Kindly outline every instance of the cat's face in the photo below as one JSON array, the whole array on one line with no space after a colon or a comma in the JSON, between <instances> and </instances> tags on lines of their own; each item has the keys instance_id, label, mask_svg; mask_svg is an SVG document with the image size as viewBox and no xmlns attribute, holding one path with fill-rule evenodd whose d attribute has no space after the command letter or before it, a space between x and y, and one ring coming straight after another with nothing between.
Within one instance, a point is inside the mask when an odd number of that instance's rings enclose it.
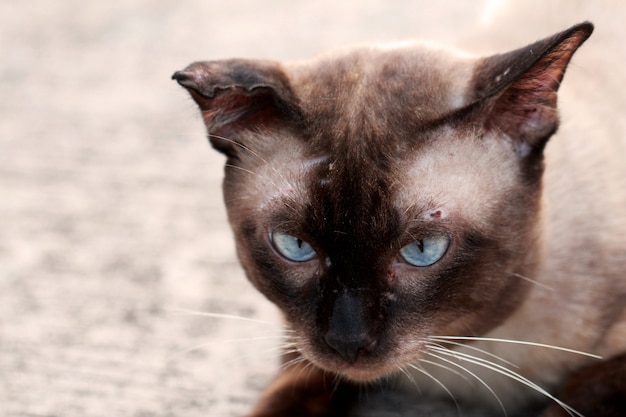
<instances>
[{"instance_id":1,"label":"cat's face","mask_svg":"<svg viewBox=\"0 0 626 417\"><path fill-rule=\"evenodd\" d=\"M293 342L302 355L320 367L356 380L370 380L391 373L422 356L429 336L481 335L510 315L524 298L528 283L519 277L533 274L541 243L537 238L543 146L557 126L556 89L571 54L589 33L580 27L507 55L475 60L416 46L393 49L360 49L306 64L283 66L267 62L233 61L195 64L174 77L191 92L201 108L215 147L228 155L223 192L241 261L252 283L283 310Z\"/></svg>"},{"instance_id":2,"label":"cat's face","mask_svg":"<svg viewBox=\"0 0 626 417\"><path fill-rule=\"evenodd\" d=\"M358 379L377 377L418 356L428 335L481 334L507 316L523 296L522 281L514 273L529 274L537 243L530 234L537 209L534 189L521 185L520 171L510 146L489 135L455 129L445 125L412 137L419 146L407 146L394 137L369 138L392 145L387 156L353 153L346 149L330 149L315 154L288 143L294 138L278 140L275 148L262 151L253 147L250 154L234 162L238 168L226 168L225 199L238 244L239 254L247 273L256 286L284 312L300 351L320 365ZM327 339L346 337L345 343L358 343L352 348ZM404 136L410 133L394 131L391 136Z\"/></svg>"}]
</instances>

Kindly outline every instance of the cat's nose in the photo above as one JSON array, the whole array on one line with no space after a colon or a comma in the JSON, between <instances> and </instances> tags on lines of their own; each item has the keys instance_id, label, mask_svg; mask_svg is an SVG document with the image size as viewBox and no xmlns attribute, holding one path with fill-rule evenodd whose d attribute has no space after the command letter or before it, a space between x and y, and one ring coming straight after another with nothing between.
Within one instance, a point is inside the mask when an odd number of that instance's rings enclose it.
<instances>
[{"instance_id":1,"label":"cat's nose","mask_svg":"<svg viewBox=\"0 0 626 417\"><path fill-rule=\"evenodd\" d=\"M355 338L351 336L347 337L343 337L340 335L335 335L329 332L325 337L326 343L334 350L347 362L353 365L363 353L370 352L376 344L376 340L366 334L362 334Z\"/></svg>"},{"instance_id":2,"label":"cat's nose","mask_svg":"<svg viewBox=\"0 0 626 417\"><path fill-rule=\"evenodd\" d=\"M326 343L344 359L347 363L354 364L362 354L370 352L376 344L376 340L371 335L370 328L370 324L366 318L366 312L363 306L364 302L357 292L343 290L335 299L332 312L330 316L329 325L327 332L324 338Z\"/></svg>"}]
</instances>

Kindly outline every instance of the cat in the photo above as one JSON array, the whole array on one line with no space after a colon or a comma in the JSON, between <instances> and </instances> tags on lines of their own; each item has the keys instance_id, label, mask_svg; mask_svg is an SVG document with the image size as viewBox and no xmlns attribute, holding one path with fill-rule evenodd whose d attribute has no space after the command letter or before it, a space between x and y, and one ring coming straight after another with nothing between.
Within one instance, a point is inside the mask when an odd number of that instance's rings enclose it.
<instances>
[{"instance_id":1,"label":"cat","mask_svg":"<svg viewBox=\"0 0 626 417\"><path fill-rule=\"evenodd\" d=\"M556 96L571 58L592 33L593 24L585 22L519 49L485 58L420 43L363 46L336 51L309 61L292 63L238 59L194 63L173 75L199 105L213 147L227 157L223 193L241 264L252 284L284 313L288 342L280 371L249 415L253 417L426 416L573 416L602 417L626 415L626 170L623 139L608 136L590 137L581 129L566 127L553 139L559 125Z\"/></svg>"}]
</instances>

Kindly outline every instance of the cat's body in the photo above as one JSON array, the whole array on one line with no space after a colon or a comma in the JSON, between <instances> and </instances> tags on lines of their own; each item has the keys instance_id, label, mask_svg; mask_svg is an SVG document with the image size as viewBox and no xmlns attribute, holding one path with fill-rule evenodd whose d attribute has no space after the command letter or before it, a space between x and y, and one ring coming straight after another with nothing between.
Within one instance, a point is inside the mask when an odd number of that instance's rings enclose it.
<instances>
[{"instance_id":1,"label":"cat's body","mask_svg":"<svg viewBox=\"0 0 626 417\"><path fill-rule=\"evenodd\" d=\"M544 407L553 393L588 417L626 414L626 360L618 356L626 351L626 170L624 141L610 136L594 137L567 123L543 150L558 125L556 92L571 56L593 29L586 23L514 52L481 59L419 45L356 48L304 63L291 64L238 60L197 63L174 75L200 105L214 147L228 156L224 194L242 265L254 285L284 312L291 342L281 372L251 416L317 416L372 415L432 415L418 403L456 399L461 410L477 408L477 415L526 415ZM369 397L377 404L390 387L414 392L415 404L397 411L390 401L386 411L366 405ZM496 342L491 338L550 345L604 356L609 363L578 353L523 343ZM552 399L553 406L541 416L555 416L564 411L564 404ZM587 396L579 395L580 372L584 372ZM615 408L598 412L599 402ZM594 377L600 381L596 390L592 389Z\"/></svg>"}]
</instances>

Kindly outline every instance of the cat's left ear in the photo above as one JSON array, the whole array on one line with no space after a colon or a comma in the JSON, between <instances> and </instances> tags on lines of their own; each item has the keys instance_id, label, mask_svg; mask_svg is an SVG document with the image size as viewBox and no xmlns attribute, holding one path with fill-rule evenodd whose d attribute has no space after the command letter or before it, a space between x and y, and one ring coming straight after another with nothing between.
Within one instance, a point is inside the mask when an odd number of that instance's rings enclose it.
<instances>
[{"instance_id":1,"label":"cat's left ear","mask_svg":"<svg viewBox=\"0 0 626 417\"><path fill-rule=\"evenodd\" d=\"M233 59L217 61L196 62L171 77L187 89L200 108L209 134L209 138L213 147L229 156L235 156L242 145L239 141L242 132L269 128L279 123L285 124L298 122L300 114L295 98L291 91L287 77L278 63L270 61Z\"/></svg>"},{"instance_id":2,"label":"cat's left ear","mask_svg":"<svg viewBox=\"0 0 626 417\"><path fill-rule=\"evenodd\" d=\"M591 34L594 26L589 22L585 22L555 35L514 51L489 57L479 61L474 72L473 85L473 101L488 111L485 123L486 130L496 130L505 134L512 140L520 157L535 151L541 152L550 136L555 133L558 126L557 99L557 91L566 69L574 53Z\"/></svg>"}]
</instances>

